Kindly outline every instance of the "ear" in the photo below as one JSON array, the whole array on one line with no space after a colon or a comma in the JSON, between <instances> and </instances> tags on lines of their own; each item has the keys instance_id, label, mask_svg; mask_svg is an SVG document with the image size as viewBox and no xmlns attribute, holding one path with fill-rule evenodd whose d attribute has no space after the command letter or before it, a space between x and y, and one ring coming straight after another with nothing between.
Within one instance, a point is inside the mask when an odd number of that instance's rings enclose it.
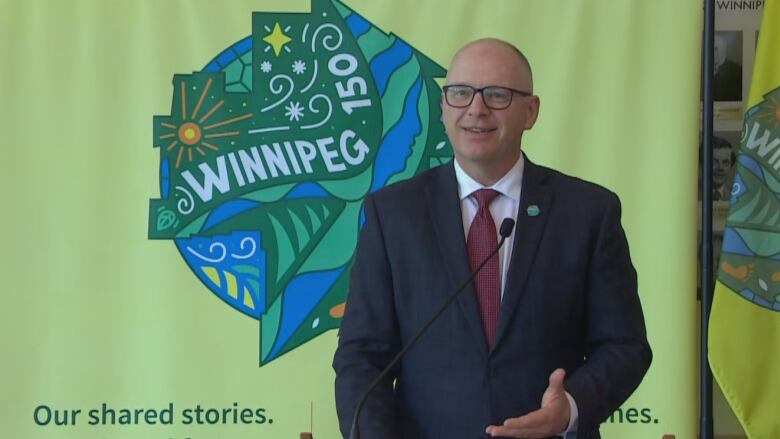
<instances>
[{"instance_id":1,"label":"ear","mask_svg":"<svg viewBox=\"0 0 780 439\"><path fill-rule=\"evenodd\" d=\"M525 129L531 129L534 125L537 119L539 114L540 104L540 99L537 95L533 95L528 98L526 123L525 124Z\"/></svg>"}]
</instances>

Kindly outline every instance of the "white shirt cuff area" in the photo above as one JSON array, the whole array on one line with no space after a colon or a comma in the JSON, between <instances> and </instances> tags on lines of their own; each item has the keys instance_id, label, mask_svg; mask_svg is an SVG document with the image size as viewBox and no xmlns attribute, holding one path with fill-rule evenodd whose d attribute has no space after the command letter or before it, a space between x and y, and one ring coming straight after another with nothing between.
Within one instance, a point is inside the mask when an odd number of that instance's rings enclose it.
<instances>
[{"instance_id":1,"label":"white shirt cuff area","mask_svg":"<svg viewBox=\"0 0 780 439\"><path fill-rule=\"evenodd\" d=\"M565 431L561 435L564 439L575 438L576 436L577 429L578 423L578 409L575 401L573 397L567 392L565 392L567 398L569 403L570 409L570 417L568 425Z\"/></svg>"}]
</instances>

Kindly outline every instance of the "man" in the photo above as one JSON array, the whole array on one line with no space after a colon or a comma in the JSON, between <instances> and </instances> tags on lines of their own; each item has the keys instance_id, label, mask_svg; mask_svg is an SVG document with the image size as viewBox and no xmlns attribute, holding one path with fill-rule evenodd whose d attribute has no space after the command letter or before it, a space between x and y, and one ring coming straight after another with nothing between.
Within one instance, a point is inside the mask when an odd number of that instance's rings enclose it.
<instances>
[{"instance_id":1,"label":"man","mask_svg":"<svg viewBox=\"0 0 780 439\"><path fill-rule=\"evenodd\" d=\"M362 438L426 439L500 437L544 438L567 432L578 438L598 438L598 427L637 387L649 365L651 357L626 239L620 224L620 207L617 197L603 188L533 164L519 150L523 131L534 126L541 101L534 95L530 66L521 52L506 42L487 38L468 44L455 55L448 73L442 99L444 123L455 152L455 161L369 195L365 202L365 225L360 238L334 365L336 372L336 402L342 434L347 435L358 398L387 363L497 244L497 226L506 217L516 218L515 231L502 250L448 308L370 396L359 420Z\"/></svg>"},{"instance_id":2,"label":"man","mask_svg":"<svg viewBox=\"0 0 780 439\"><path fill-rule=\"evenodd\" d=\"M714 38L714 75L713 96L715 101L742 101L742 66L739 64L727 58L728 46L724 33L720 32L716 32Z\"/></svg>"},{"instance_id":3,"label":"man","mask_svg":"<svg viewBox=\"0 0 780 439\"><path fill-rule=\"evenodd\" d=\"M714 136L713 139L713 201L728 201L731 196L731 184L730 180L732 168L736 158L730 142L722 138Z\"/></svg>"}]
</instances>

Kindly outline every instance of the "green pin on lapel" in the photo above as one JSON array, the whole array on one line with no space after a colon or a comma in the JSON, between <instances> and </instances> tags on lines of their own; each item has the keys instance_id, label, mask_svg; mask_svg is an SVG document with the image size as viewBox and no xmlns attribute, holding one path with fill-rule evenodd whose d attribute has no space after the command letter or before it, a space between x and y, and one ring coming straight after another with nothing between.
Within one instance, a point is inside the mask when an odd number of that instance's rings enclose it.
<instances>
[{"instance_id":1,"label":"green pin on lapel","mask_svg":"<svg viewBox=\"0 0 780 439\"><path fill-rule=\"evenodd\" d=\"M533 217L538 216L540 212L540 210L538 206L534 204L527 207L526 211L528 216Z\"/></svg>"}]
</instances>

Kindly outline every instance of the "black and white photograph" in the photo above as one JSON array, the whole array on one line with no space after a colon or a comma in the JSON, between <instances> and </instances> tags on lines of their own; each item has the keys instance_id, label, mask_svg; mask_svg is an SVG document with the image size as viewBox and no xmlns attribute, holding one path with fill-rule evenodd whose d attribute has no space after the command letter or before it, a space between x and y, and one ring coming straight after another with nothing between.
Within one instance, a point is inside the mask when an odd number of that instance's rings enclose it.
<instances>
[{"instance_id":1,"label":"black and white photograph","mask_svg":"<svg viewBox=\"0 0 780 439\"><path fill-rule=\"evenodd\" d=\"M714 131L712 145L712 189L713 211L713 233L718 234L722 233L726 216L729 208L737 155L740 145L741 131ZM701 189L701 173L699 179L699 186ZM699 202L701 202L701 190L699 190L700 197Z\"/></svg>"},{"instance_id":2,"label":"black and white photograph","mask_svg":"<svg viewBox=\"0 0 780 439\"><path fill-rule=\"evenodd\" d=\"M742 101L743 97L742 88L743 64L742 35L742 31L716 31L714 37L714 101Z\"/></svg>"},{"instance_id":3,"label":"black and white photograph","mask_svg":"<svg viewBox=\"0 0 780 439\"><path fill-rule=\"evenodd\" d=\"M713 201L718 202L729 202L731 195L731 190L733 179L734 168L736 161L736 155L739 148L740 140L740 132L736 131L716 131L713 137Z\"/></svg>"}]
</instances>

